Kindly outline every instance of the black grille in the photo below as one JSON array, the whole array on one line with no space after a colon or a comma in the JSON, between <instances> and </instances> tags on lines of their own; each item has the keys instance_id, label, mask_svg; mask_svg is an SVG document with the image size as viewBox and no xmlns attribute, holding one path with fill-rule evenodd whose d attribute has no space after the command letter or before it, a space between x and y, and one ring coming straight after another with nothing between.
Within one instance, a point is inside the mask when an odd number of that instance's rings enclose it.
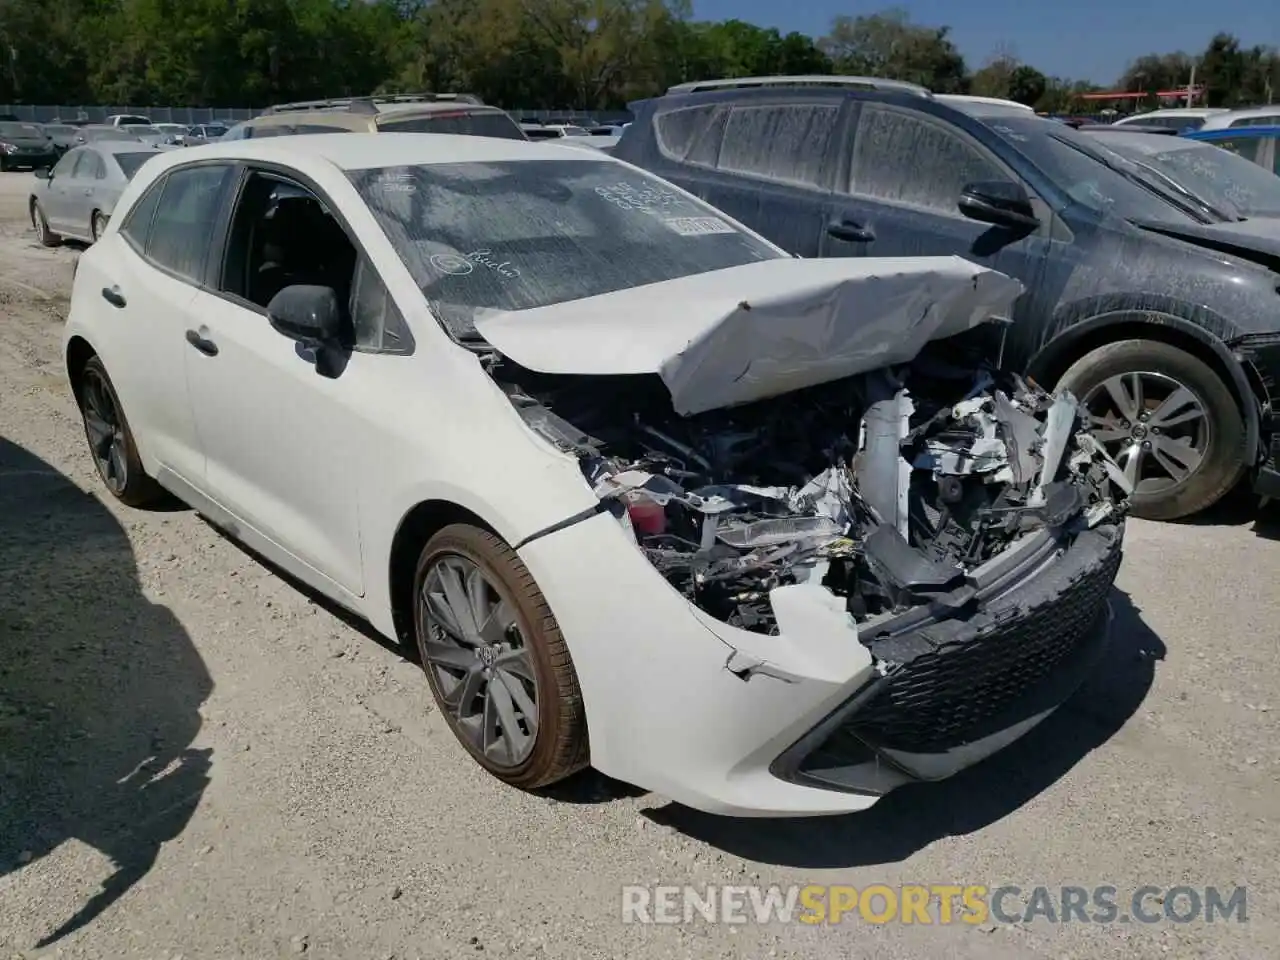
<instances>
[{"instance_id":1,"label":"black grille","mask_svg":"<svg viewBox=\"0 0 1280 960\"><path fill-rule=\"evenodd\" d=\"M939 752L992 734L988 722L1011 709L1059 669L1066 669L1073 655L1088 648L1105 622L1107 599L1122 557L1120 536L1116 536L1103 555L1094 554L1092 563L1076 573L1059 592L1044 592L1033 579L1027 589L1036 589L1036 602L1029 604L1016 594L1000 604L1003 609L953 639L911 659L888 675L876 696L849 720L845 729L875 746L915 753Z\"/></svg>"}]
</instances>

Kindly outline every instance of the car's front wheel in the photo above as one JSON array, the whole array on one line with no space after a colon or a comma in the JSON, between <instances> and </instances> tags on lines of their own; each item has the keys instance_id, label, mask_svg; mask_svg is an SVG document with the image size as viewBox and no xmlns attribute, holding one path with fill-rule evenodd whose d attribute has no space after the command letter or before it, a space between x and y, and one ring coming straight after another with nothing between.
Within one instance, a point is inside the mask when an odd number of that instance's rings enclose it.
<instances>
[{"instance_id":1,"label":"car's front wheel","mask_svg":"<svg viewBox=\"0 0 1280 960\"><path fill-rule=\"evenodd\" d=\"M128 506L141 507L160 500L165 491L144 471L132 433L115 390L100 359L95 356L88 360L78 381L76 396L82 415L85 433L98 474L111 494Z\"/></svg>"},{"instance_id":2,"label":"car's front wheel","mask_svg":"<svg viewBox=\"0 0 1280 960\"><path fill-rule=\"evenodd\" d=\"M513 550L496 535L472 525L457 524L446 527L430 539L420 554L414 581L414 629L419 652L434 698L458 740L485 769L511 785L530 790L562 779L588 764L588 745L585 712L575 670L559 627L533 577Z\"/></svg>"},{"instance_id":3,"label":"car's front wheel","mask_svg":"<svg viewBox=\"0 0 1280 960\"><path fill-rule=\"evenodd\" d=\"M1068 389L1084 402L1095 437L1107 448L1134 486L1130 507L1136 516L1166 521L1191 515L1214 504L1238 482L1247 465L1244 419L1230 388L1206 363L1177 347L1153 340L1127 340L1103 345L1077 360L1060 379L1058 389Z\"/></svg>"}]
</instances>

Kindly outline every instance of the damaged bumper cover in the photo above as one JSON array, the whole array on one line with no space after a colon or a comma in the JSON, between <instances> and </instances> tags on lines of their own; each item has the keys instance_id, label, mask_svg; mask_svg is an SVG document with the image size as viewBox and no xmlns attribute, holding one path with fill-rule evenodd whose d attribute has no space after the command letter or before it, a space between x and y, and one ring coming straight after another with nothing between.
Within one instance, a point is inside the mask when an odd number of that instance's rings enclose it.
<instances>
[{"instance_id":1,"label":"damaged bumper cover","mask_svg":"<svg viewBox=\"0 0 1280 960\"><path fill-rule=\"evenodd\" d=\"M531 429L576 459L603 508L518 547L568 637L593 637L610 648L608 657L577 657L596 768L700 809L742 815L824 814L861 809L898 783L947 776L1022 735L1076 689L1106 642L1109 591L1120 563L1126 483L1118 467L1089 435L1074 397L1055 396L962 355L956 336L1005 311L1020 288L1006 277L951 258L886 261L780 261L741 269L730 304L711 280L694 278L580 302L555 317L491 318L476 325L496 349L489 370ZM659 319L679 307L666 286L691 299L685 327ZM614 340L614 322L641 343L636 355Z\"/></svg>"},{"instance_id":2,"label":"damaged bumper cover","mask_svg":"<svg viewBox=\"0 0 1280 960\"><path fill-rule=\"evenodd\" d=\"M1260 496L1272 499L1280 498L1280 333L1251 335L1230 344L1237 358L1252 368L1255 382L1260 389L1259 460L1254 476L1253 489Z\"/></svg>"}]
</instances>

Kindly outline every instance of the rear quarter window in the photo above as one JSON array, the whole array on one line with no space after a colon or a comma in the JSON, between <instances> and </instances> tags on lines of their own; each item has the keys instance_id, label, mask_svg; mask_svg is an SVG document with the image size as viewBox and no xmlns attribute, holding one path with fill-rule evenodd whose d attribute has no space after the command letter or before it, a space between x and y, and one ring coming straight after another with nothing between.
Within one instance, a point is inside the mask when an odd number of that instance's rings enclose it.
<instances>
[{"instance_id":1,"label":"rear quarter window","mask_svg":"<svg viewBox=\"0 0 1280 960\"><path fill-rule=\"evenodd\" d=\"M687 160L694 162L691 156L700 137L707 129L718 109L727 115L727 108L720 108L713 104L665 111L654 117L655 138L659 149L668 158L680 161ZM709 162L714 163L714 155Z\"/></svg>"}]
</instances>

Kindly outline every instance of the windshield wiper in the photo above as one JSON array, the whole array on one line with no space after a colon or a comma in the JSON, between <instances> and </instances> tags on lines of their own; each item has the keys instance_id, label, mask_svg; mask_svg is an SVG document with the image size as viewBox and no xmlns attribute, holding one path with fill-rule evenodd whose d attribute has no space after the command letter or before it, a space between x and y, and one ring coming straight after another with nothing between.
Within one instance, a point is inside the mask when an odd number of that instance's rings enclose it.
<instances>
[{"instance_id":1,"label":"windshield wiper","mask_svg":"<svg viewBox=\"0 0 1280 960\"><path fill-rule=\"evenodd\" d=\"M1236 222L1243 218L1218 208L1202 197L1186 188L1171 177L1154 167L1140 161L1130 161L1137 167L1154 177L1181 197L1191 202L1204 211L1215 217L1221 222Z\"/></svg>"}]
</instances>

